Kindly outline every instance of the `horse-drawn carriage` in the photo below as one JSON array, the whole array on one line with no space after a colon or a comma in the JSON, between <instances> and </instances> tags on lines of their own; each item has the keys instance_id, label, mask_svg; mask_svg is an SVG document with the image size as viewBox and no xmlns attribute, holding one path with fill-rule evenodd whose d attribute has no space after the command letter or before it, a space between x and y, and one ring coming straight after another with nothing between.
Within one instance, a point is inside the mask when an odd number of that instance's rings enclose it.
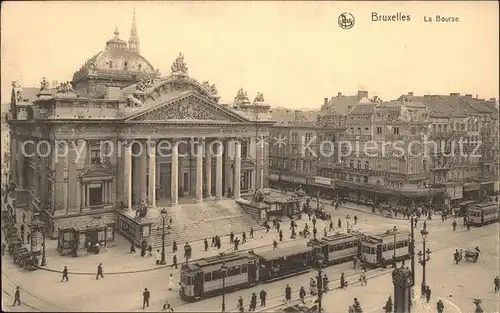
<instances>
[{"instance_id":1,"label":"horse-drawn carriage","mask_svg":"<svg viewBox=\"0 0 500 313\"><path fill-rule=\"evenodd\" d=\"M7 242L8 252L10 255L14 255L14 252L21 247L22 247L22 241L19 237L15 236L16 237L7 237Z\"/></svg>"},{"instance_id":2,"label":"horse-drawn carriage","mask_svg":"<svg viewBox=\"0 0 500 313\"><path fill-rule=\"evenodd\" d=\"M464 259L471 262L475 263L479 260L478 259L480 253L480 249L477 247L473 248L475 249L463 249L464 255Z\"/></svg>"},{"instance_id":3,"label":"horse-drawn carriage","mask_svg":"<svg viewBox=\"0 0 500 313\"><path fill-rule=\"evenodd\" d=\"M31 253L27 248L23 247L18 247L14 250L13 257L14 261L19 267L32 271L37 269L38 267L38 258L35 256L31 255Z\"/></svg>"}]
</instances>

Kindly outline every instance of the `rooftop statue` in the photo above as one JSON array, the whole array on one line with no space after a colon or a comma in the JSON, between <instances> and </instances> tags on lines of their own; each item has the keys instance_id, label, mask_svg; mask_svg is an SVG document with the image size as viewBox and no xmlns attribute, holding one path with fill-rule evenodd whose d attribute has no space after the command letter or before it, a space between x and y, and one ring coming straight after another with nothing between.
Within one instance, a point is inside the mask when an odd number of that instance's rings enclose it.
<instances>
[{"instance_id":1,"label":"rooftop statue","mask_svg":"<svg viewBox=\"0 0 500 313\"><path fill-rule=\"evenodd\" d=\"M204 81L202 85L206 90L208 90L211 95L217 95L218 93L218 91L215 85L215 84L210 85L209 81Z\"/></svg>"},{"instance_id":2,"label":"rooftop statue","mask_svg":"<svg viewBox=\"0 0 500 313\"><path fill-rule=\"evenodd\" d=\"M62 82L58 88L57 86L57 93L74 93L74 90L70 82Z\"/></svg>"},{"instance_id":3,"label":"rooftop statue","mask_svg":"<svg viewBox=\"0 0 500 313\"><path fill-rule=\"evenodd\" d=\"M244 88L240 88L240 89L237 94L235 98L236 101L249 101L247 94L247 92L242 89Z\"/></svg>"},{"instance_id":4,"label":"rooftop statue","mask_svg":"<svg viewBox=\"0 0 500 313\"><path fill-rule=\"evenodd\" d=\"M185 62L184 61L184 57L182 53L179 53L178 57L176 59L172 65L171 68L172 74L187 74L188 68Z\"/></svg>"},{"instance_id":5,"label":"rooftop statue","mask_svg":"<svg viewBox=\"0 0 500 313\"><path fill-rule=\"evenodd\" d=\"M49 90L49 83L46 77L43 77L41 83L40 91L45 90Z\"/></svg>"},{"instance_id":6,"label":"rooftop statue","mask_svg":"<svg viewBox=\"0 0 500 313\"><path fill-rule=\"evenodd\" d=\"M263 93L257 93L256 97L254 98L254 102L264 102L265 100L264 101L264 97Z\"/></svg>"}]
</instances>

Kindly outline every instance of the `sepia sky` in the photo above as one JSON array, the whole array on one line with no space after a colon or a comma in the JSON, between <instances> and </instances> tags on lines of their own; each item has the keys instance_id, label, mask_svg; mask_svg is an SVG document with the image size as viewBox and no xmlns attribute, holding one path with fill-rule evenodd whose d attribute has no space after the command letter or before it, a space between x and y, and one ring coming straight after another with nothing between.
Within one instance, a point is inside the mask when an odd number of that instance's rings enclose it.
<instances>
[{"instance_id":1,"label":"sepia sky","mask_svg":"<svg viewBox=\"0 0 500 313\"><path fill-rule=\"evenodd\" d=\"M218 86L222 104L231 102L240 86L246 89L251 101L257 92L262 92L270 105L294 108L318 108L326 97L334 96L339 92L352 95L360 88L387 101L412 90L415 94L435 94L455 92L477 94L481 97L498 97L499 75L499 29L498 2L306 2L51 2L12 2L2 2L1 21L1 103L9 102L11 80L18 80L21 85L39 87L41 78L45 75L49 81L70 81L73 74L88 59L103 49L117 26L122 39L128 40L134 7L141 46L141 54L165 75L170 74L170 66L179 52L184 53L190 76L202 81L208 80ZM411 22L371 22L371 12L391 15L400 12L411 16ZM348 31L338 26L338 15L349 11L356 19L354 27ZM438 15L459 17L459 23L423 23L424 15L434 18Z\"/></svg>"}]
</instances>

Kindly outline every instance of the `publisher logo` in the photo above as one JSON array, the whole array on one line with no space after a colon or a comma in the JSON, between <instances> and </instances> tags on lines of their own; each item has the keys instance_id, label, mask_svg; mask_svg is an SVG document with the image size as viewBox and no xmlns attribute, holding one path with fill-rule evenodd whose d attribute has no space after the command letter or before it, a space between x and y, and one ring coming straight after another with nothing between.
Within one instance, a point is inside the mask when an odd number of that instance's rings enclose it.
<instances>
[{"instance_id":1,"label":"publisher logo","mask_svg":"<svg viewBox=\"0 0 500 313\"><path fill-rule=\"evenodd\" d=\"M350 29L354 26L355 22L355 20L354 16L350 13L345 12L341 14L338 19L338 23L341 28L346 30Z\"/></svg>"}]
</instances>

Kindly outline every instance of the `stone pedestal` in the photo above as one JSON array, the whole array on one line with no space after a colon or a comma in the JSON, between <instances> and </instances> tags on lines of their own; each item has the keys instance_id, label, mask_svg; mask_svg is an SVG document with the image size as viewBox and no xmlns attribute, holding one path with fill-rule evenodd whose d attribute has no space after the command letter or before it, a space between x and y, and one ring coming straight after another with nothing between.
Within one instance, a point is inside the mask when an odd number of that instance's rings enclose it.
<instances>
[{"instance_id":1,"label":"stone pedestal","mask_svg":"<svg viewBox=\"0 0 500 313\"><path fill-rule=\"evenodd\" d=\"M411 272L409 269L402 267L394 270L392 274L392 278L394 287L394 313L411 313L411 306L412 288L413 282Z\"/></svg>"}]
</instances>

